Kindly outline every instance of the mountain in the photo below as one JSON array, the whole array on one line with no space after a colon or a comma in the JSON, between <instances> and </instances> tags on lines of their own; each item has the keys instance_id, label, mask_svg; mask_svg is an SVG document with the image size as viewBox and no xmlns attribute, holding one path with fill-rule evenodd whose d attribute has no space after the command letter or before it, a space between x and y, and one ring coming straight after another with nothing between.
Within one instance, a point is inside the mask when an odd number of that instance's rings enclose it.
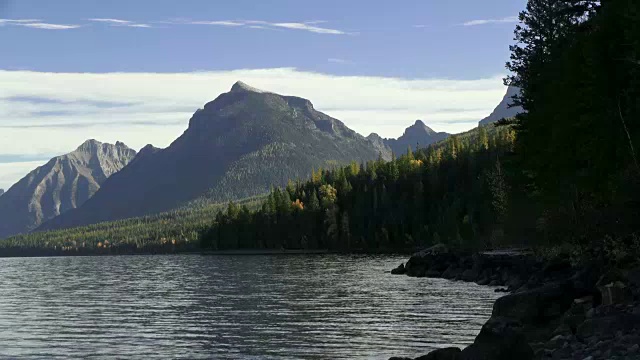
<instances>
[{"instance_id":1,"label":"mountain","mask_svg":"<svg viewBox=\"0 0 640 360\"><path fill-rule=\"evenodd\" d=\"M504 118L511 118L524 111L521 107L509 107L513 100L512 97L519 94L519 89L511 86L507 88L507 92L502 100L499 104L489 116L479 122L479 126L487 125L498 121Z\"/></svg>"},{"instance_id":2,"label":"mountain","mask_svg":"<svg viewBox=\"0 0 640 360\"><path fill-rule=\"evenodd\" d=\"M0 189L0 195L1 197L4 193L5 192L4 189Z\"/></svg>"},{"instance_id":3,"label":"mountain","mask_svg":"<svg viewBox=\"0 0 640 360\"><path fill-rule=\"evenodd\" d=\"M29 231L37 227L42 223L69 210L80 206L95 194L103 183L111 176L126 166L137 153L122 143L118 142L114 145L101 143L95 140L88 140L71 153L53 158L48 162L32 171L9 189L0 198L0 239L15 234Z\"/></svg>"},{"instance_id":4,"label":"mountain","mask_svg":"<svg viewBox=\"0 0 640 360\"><path fill-rule=\"evenodd\" d=\"M414 150L420 147L422 148L447 138L450 134L443 132L436 132L429 127L421 120L417 120L414 124L406 129L402 136L397 139L382 139L376 134L371 134L369 137L372 141L381 139L385 145L393 151L397 155L405 154L410 146Z\"/></svg>"},{"instance_id":5,"label":"mountain","mask_svg":"<svg viewBox=\"0 0 640 360\"><path fill-rule=\"evenodd\" d=\"M267 193L272 186L284 186L289 179L307 178L313 168L328 167L338 163L372 160L378 157L379 150L373 142L350 129L338 120L316 111L309 100L292 96L284 96L256 89L239 81L228 91L195 112L189 122L187 130L166 149L143 149L140 155L121 171L106 181L98 192L80 208L62 215L42 226L41 230L70 227L157 213L175 208L187 202L206 195L212 202L246 198Z\"/></svg>"},{"instance_id":6,"label":"mountain","mask_svg":"<svg viewBox=\"0 0 640 360\"><path fill-rule=\"evenodd\" d=\"M387 141L375 133L371 133L367 138L373 145L382 157L387 159L392 157L392 149L388 146Z\"/></svg>"}]
</instances>

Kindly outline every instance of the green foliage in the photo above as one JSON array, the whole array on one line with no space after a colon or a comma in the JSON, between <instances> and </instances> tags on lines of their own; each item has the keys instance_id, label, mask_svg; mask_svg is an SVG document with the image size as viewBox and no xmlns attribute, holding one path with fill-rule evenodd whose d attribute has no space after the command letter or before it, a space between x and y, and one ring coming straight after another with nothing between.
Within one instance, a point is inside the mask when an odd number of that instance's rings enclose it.
<instances>
[{"instance_id":1,"label":"green foliage","mask_svg":"<svg viewBox=\"0 0 640 360\"><path fill-rule=\"evenodd\" d=\"M228 211L217 218L213 226L203 234L202 244L205 248L222 249L235 247L235 243L226 239L241 229L249 233L249 242L237 244L242 248L287 248L300 249L321 248L339 250L375 250L406 249L442 241L459 246L481 246L489 243L495 231L505 219L509 201L507 181L498 158L508 155L513 144L512 128L487 128L481 137L476 130L386 162L380 159L359 165L355 163L329 170L313 170L311 178L308 182L289 183L285 192L275 187L259 209L239 221ZM477 143L484 138L484 144Z\"/></svg>"},{"instance_id":2,"label":"green foliage","mask_svg":"<svg viewBox=\"0 0 640 360\"><path fill-rule=\"evenodd\" d=\"M110 249L124 248L133 251L141 251L150 250L165 245L178 245L184 247L198 248L201 232L209 228L213 222L215 215L226 207L227 211L235 215L238 220L246 219L251 209L255 208L262 202L264 198L255 198L241 201L241 208L236 204L203 204L182 208L177 210L156 215L102 223L87 226L68 229L44 232L38 232L16 236L0 241L0 253L7 253L15 249L17 254L37 249L48 250L59 250L70 254L96 251L99 243L103 245L108 242Z\"/></svg>"},{"instance_id":3,"label":"green foliage","mask_svg":"<svg viewBox=\"0 0 640 360\"><path fill-rule=\"evenodd\" d=\"M640 138L640 71L636 61L640 52L640 2L632 0L594 1L562 0L529 0L526 10L520 14L521 24L515 30L517 44L512 46L511 62L506 66L513 74L506 79L507 84L518 86L523 93L515 101L527 111L515 119L517 134L515 149L518 161L511 168L521 174L517 186L526 188L531 200L544 210L538 214L548 244L568 242L599 248L592 242L605 242L606 238L626 238L639 231L640 199L640 171L636 151Z\"/></svg>"}]
</instances>

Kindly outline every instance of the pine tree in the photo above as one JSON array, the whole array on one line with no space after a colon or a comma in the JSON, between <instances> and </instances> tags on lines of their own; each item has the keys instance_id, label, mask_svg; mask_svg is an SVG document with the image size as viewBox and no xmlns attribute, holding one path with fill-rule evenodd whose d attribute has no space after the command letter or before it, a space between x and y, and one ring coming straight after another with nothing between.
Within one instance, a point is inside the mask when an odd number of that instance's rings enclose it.
<instances>
[{"instance_id":1,"label":"pine tree","mask_svg":"<svg viewBox=\"0 0 640 360\"><path fill-rule=\"evenodd\" d=\"M312 211L316 211L320 209L320 202L319 200L316 192L314 188L313 191L312 191L308 201L308 209Z\"/></svg>"},{"instance_id":2,"label":"pine tree","mask_svg":"<svg viewBox=\"0 0 640 360\"><path fill-rule=\"evenodd\" d=\"M406 156L407 160L414 160L414 154L412 150L410 144L408 147Z\"/></svg>"}]
</instances>

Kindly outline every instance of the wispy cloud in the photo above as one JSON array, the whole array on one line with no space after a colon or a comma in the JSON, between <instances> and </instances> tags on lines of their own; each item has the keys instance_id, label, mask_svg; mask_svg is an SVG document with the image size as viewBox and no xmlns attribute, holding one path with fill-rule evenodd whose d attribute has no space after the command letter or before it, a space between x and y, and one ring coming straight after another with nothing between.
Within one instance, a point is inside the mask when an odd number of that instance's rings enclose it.
<instances>
[{"instance_id":1,"label":"wispy cloud","mask_svg":"<svg viewBox=\"0 0 640 360\"><path fill-rule=\"evenodd\" d=\"M0 25L5 24L27 23L31 23L43 21L39 19L0 19Z\"/></svg>"},{"instance_id":2,"label":"wispy cloud","mask_svg":"<svg viewBox=\"0 0 640 360\"><path fill-rule=\"evenodd\" d=\"M56 24L43 22L38 19L0 19L0 26L7 25L14 26L18 26L38 29L49 30L65 30L74 29L82 27L82 25L70 24Z\"/></svg>"},{"instance_id":3,"label":"wispy cloud","mask_svg":"<svg viewBox=\"0 0 640 360\"><path fill-rule=\"evenodd\" d=\"M221 26L232 27L246 27L256 29L281 29L305 31L319 34L342 35L347 35L354 34L342 30L319 26L317 25L325 23L327 21L318 20L303 22L271 22L259 20L224 20L204 21L182 20L176 20L168 23L177 24Z\"/></svg>"},{"instance_id":4,"label":"wispy cloud","mask_svg":"<svg viewBox=\"0 0 640 360\"><path fill-rule=\"evenodd\" d=\"M516 23L519 21L518 16L509 16L511 17L507 17L498 19L483 19L473 20L460 24L463 26L474 26L490 24L505 23Z\"/></svg>"},{"instance_id":5,"label":"wispy cloud","mask_svg":"<svg viewBox=\"0 0 640 360\"><path fill-rule=\"evenodd\" d=\"M330 58L326 60L331 63L342 64L353 64L353 61L347 60L348 59L334 58Z\"/></svg>"},{"instance_id":6,"label":"wispy cloud","mask_svg":"<svg viewBox=\"0 0 640 360\"><path fill-rule=\"evenodd\" d=\"M25 103L35 105L49 104L68 105L83 105L106 109L139 105L139 103L131 102L117 102L93 100L84 99L80 98L71 100L62 100L50 97L30 96L19 96L0 97L0 101L5 101L15 103Z\"/></svg>"},{"instance_id":7,"label":"wispy cloud","mask_svg":"<svg viewBox=\"0 0 640 360\"><path fill-rule=\"evenodd\" d=\"M185 22L185 24L196 25L212 25L221 26L238 27L247 25L254 22L246 22L230 21L226 21L222 20L224 21L195 21Z\"/></svg>"},{"instance_id":8,"label":"wispy cloud","mask_svg":"<svg viewBox=\"0 0 640 360\"><path fill-rule=\"evenodd\" d=\"M218 26L270 30L283 30L304 31L318 34L339 35L356 35L356 33L328 27L320 25L328 22L321 20L317 20L301 22L272 22L260 20L194 20L182 19L166 21L142 22L113 18L90 18L85 21L103 24L113 27L150 28L157 27L151 24L188 25ZM72 24L57 24L44 22L38 19L0 19L0 26L8 25L51 30L62 30L81 28L84 25Z\"/></svg>"},{"instance_id":9,"label":"wispy cloud","mask_svg":"<svg viewBox=\"0 0 640 360\"><path fill-rule=\"evenodd\" d=\"M106 23L117 24L126 24L131 23L130 21L126 20L117 19L109 18L89 18L91 19L86 19L89 21Z\"/></svg>"},{"instance_id":10,"label":"wispy cloud","mask_svg":"<svg viewBox=\"0 0 640 360\"><path fill-rule=\"evenodd\" d=\"M108 24L111 26L123 27L144 28L152 28L151 24L140 23L127 20L110 18L92 18L87 20L89 21Z\"/></svg>"},{"instance_id":11,"label":"wispy cloud","mask_svg":"<svg viewBox=\"0 0 640 360\"><path fill-rule=\"evenodd\" d=\"M315 33L323 34L344 35L348 33L340 30L320 27L311 24L301 23L273 23L272 26L281 28L307 31Z\"/></svg>"},{"instance_id":12,"label":"wispy cloud","mask_svg":"<svg viewBox=\"0 0 640 360\"><path fill-rule=\"evenodd\" d=\"M427 26L422 24L416 24L418 25L413 25L414 28L424 28Z\"/></svg>"}]
</instances>

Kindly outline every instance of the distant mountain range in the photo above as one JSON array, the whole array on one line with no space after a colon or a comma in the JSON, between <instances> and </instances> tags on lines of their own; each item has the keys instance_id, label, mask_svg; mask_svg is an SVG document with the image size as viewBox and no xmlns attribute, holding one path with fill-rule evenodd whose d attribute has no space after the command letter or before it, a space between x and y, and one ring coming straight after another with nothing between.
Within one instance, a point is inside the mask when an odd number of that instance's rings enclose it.
<instances>
[{"instance_id":1,"label":"distant mountain range","mask_svg":"<svg viewBox=\"0 0 640 360\"><path fill-rule=\"evenodd\" d=\"M489 116L479 122L479 126L487 125L498 121L504 118L511 118L524 111L521 107L509 107L513 102L513 96L519 94L519 89L515 87L508 87L507 92L502 100L499 104Z\"/></svg>"},{"instance_id":2,"label":"distant mountain range","mask_svg":"<svg viewBox=\"0 0 640 360\"><path fill-rule=\"evenodd\" d=\"M313 168L329 167L347 162L372 160L380 156L388 160L393 153L400 156L410 148L424 147L445 139L451 134L433 131L422 120L418 120L397 139L385 139L374 133L365 138L349 128L340 121L317 111L309 100L293 96L284 96L257 89L238 81L230 90L195 112L186 131L165 150L148 145L137 153L121 143L110 145L90 140L71 153L54 159L30 173L0 197L0 238L27 231L65 228L157 213L173 209L196 199L217 202L252 197L266 193L273 186L283 186L290 179L307 178ZM516 89L510 88L500 104L481 124L487 124L516 114L522 109L506 107Z\"/></svg>"},{"instance_id":3,"label":"distant mountain range","mask_svg":"<svg viewBox=\"0 0 640 360\"><path fill-rule=\"evenodd\" d=\"M114 145L110 144L103 144L94 140L88 140L71 153L53 158L44 165L35 169L6 191L0 198L0 239L14 234L27 232L36 228L43 222L53 218L67 211L80 206L97 192L102 184L112 175L126 166L135 157L136 152L119 142Z\"/></svg>"},{"instance_id":4,"label":"distant mountain range","mask_svg":"<svg viewBox=\"0 0 640 360\"><path fill-rule=\"evenodd\" d=\"M289 179L307 178L313 168L327 167L352 161L364 161L376 159L381 152L387 159L391 151L379 143L366 138L351 130L340 121L317 111L309 100L292 96L284 96L256 89L239 81L230 90L206 105L192 116L187 130L166 149L145 148L131 164L109 179L96 194L79 209L66 213L43 225L41 229L63 228L167 211L204 195L211 201L223 201L250 197L267 193L272 186L284 186Z\"/></svg>"},{"instance_id":5,"label":"distant mountain range","mask_svg":"<svg viewBox=\"0 0 640 360\"><path fill-rule=\"evenodd\" d=\"M408 151L409 147L413 150L427 146L447 138L450 134L443 132L436 132L429 127L421 120L417 120L414 124L406 129L402 136L397 139L384 139L383 142L387 146L397 155L405 154ZM377 136L377 134L371 134L370 136Z\"/></svg>"}]
</instances>

